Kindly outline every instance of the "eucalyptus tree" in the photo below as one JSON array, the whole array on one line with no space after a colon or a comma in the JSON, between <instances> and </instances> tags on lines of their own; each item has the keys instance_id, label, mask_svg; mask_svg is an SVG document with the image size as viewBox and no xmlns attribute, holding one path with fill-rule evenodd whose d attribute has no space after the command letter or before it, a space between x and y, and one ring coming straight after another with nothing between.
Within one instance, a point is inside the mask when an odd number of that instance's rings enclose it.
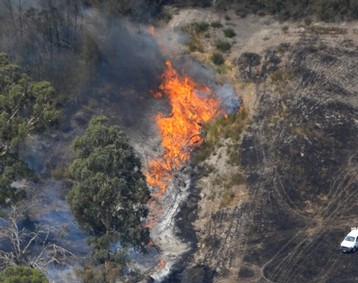
<instances>
[{"instance_id":1,"label":"eucalyptus tree","mask_svg":"<svg viewBox=\"0 0 358 283\"><path fill-rule=\"evenodd\" d=\"M147 203L150 197L149 191L144 176L141 171L141 164L139 159L135 154L124 133L116 126L107 124L107 118L103 116L95 116L91 120L84 135L75 139L73 143L74 150L78 158L71 164L70 169L74 184L72 189L68 194L67 199L74 215L82 228L95 237L94 245L103 257L108 257L109 245L115 241L120 241L122 246L130 245L139 248L143 247L149 237L148 231L143 225L143 221L147 215Z\"/></svg>"},{"instance_id":2,"label":"eucalyptus tree","mask_svg":"<svg viewBox=\"0 0 358 283\"><path fill-rule=\"evenodd\" d=\"M25 266L10 266L0 272L0 282L5 283L49 283L49 281L43 273L35 269Z\"/></svg>"},{"instance_id":3,"label":"eucalyptus tree","mask_svg":"<svg viewBox=\"0 0 358 283\"><path fill-rule=\"evenodd\" d=\"M29 172L25 163L18 158L18 151L20 143L29 135L43 132L55 122L59 113L55 101L56 101L55 92L50 82L46 81L35 82L29 76L22 72L18 65L10 63L5 53L0 53L0 204L13 201L14 199L21 198L24 194L19 194L10 186L12 182Z\"/></svg>"}]
</instances>

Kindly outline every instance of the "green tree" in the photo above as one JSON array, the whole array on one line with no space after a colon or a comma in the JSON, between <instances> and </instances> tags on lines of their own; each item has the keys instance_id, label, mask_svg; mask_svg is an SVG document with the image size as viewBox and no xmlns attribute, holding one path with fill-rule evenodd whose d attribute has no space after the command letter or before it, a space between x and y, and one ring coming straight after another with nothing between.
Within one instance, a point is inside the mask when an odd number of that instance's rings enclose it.
<instances>
[{"instance_id":1,"label":"green tree","mask_svg":"<svg viewBox=\"0 0 358 283\"><path fill-rule=\"evenodd\" d=\"M128 144L128 140L123 132L116 126L106 125L107 118L103 116L95 116L90 122L85 134L75 139L73 145L78 158L74 160L70 168L74 183L72 190L68 193L67 199L76 219L84 230L95 236L97 247L107 249L112 242L119 240L123 246L128 244L141 248L148 239L148 230L143 227L143 220L147 215L147 205L150 195L143 173L142 175L140 160L136 156L132 147ZM103 260L109 254L101 249L102 255Z\"/></svg>"},{"instance_id":2,"label":"green tree","mask_svg":"<svg viewBox=\"0 0 358 283\"><path fill-rule=\"evenodd\" d=\"M6 53L0 53L0 204L16 199L15 195L19 197L10 185L13 181L29 172L28 168L22 161L18 159L18 147L28 134L33 133L39 133L43 131L56 121L58 115L58 111L55 104L55 94L54 90L49 82L45 81L38 82L32 81L30 77L20 71L20 67L9 62Z\"/></svg>"},{"instance_id":3,"label":"green tree","mask_svg":"<svg viewBox=\"0 0 358 283\"><path fill-rule=\"evenodd\" d=\"M49 283L49 282L45 275L39 271L25 266L14 266L12 267L8 267L2 271L0 273L0 282L5 283Z\"/></svg>"}]
</instances>

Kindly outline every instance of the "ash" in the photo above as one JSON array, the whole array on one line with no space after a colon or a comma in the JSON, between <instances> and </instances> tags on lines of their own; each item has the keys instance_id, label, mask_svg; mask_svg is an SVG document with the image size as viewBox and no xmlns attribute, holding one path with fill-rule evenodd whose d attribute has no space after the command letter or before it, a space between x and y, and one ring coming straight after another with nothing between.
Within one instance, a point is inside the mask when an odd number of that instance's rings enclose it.
<instances>
[{"instance_id":1,"label":"ash","mask_svg":"<svg viewBox=\"0 0 358 283\"><path fill-rule=\"evenodd\" d=\"M176 226L175 219L180 209L181 204L186 200L189 194L188 190L190 186L189 168L185 167L180 172L176 172L170 184L168 185L167 190L160 201L162 206L162 214L158 218L151 230L151 238L154 243L155 247L148 249L148 253L137 257L132 254L132 258L135 263L136 267L145 272L149 278L149 282L162 282L171 272L175 264L180 260L181 256L189 250L189 244L185 242L178 237L178 227Z\"/></svg>"}]
</instances>

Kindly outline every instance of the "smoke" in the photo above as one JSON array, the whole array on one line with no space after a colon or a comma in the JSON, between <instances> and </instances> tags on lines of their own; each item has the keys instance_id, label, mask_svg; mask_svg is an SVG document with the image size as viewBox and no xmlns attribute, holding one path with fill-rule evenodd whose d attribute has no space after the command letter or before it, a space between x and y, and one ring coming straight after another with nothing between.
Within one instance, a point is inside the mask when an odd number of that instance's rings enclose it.
<instances>
[{"instance_id":1,"label":"smoke","mask_svg":"<svg viewBox=\"0 0 358 283\"><path fill-rule=\"evenodd\" d=\"M164 65L164 60L156 42L150 34L147 26L137 22L131 22L128 18L108 13L113 8L97 3L98 8L91 8L67 1L47 1L43 0L21 1L10 0L7 9L5 2L1 4L5 7L1 13L3 23L6 17L7 25L0 26L0 47L9 54L10 58L19 64L36 80L49 80L68 102L77 105L71 109L70 115L79 110L85 105L90 103L94 114L103 114L95 109L114 108L108 114L113 117L118 116L114 111L122 113L118 123L123 127L131 128L141 126L152 112L151 107L158 103L149 95L151 89L159 84L160 78ZM135 17L145 11L151 14L151 10L145 5L145 1L132 1L136 3L119 4L122 1L108 1L109 5L125 5ZM122 8L115 6L112 11ZM133 111L137 117L132 117Z\"/></svg>"},{"instance_id":2,"label":"smoke","mask_svg":"<svg viewBox=\"0 0 358 283\"><path fill-rule=\"evenodd\" d=\"M231 84L227 83L219 87L218 85L215 89L216 96L217 95L221 100L221 105L225 112L229 114L232 114L237 112L241 104L238 96L237 95L235 90Z\"/></svg>"},{"instance_id":3,"label":"smoke","mask_svg":"<svg viewBox=\"0 0 358 283\"><path fill-rule=\"evenodd\" d=\"M152 123L150 118L163 103L154 99L149 93L160 83L160 76L164 68L164 60L154 39L150 34L148 26L131 22L127 19L114 17L106 17L97 9L86 9L81 12L83 17L83 42L86 52L88 69L82 71L84 78L81 84L80 95L81 104L95 102L92 110L97 114L104 114L110 117L112 121L120 125L131 138L137 140L144 135ZM100 109L106 109L106 113L102 113Z\"/></svg>"},{"instance_id":4,"label":"smoke","mask_svg":"<svg viewBox=\"0 0 358 283\"><path fill-rule=\"evenodd\" d=\"M158 148L157 144L153 142L151 135L155 124L152 118L155 113L163 112L164 107L168 112L168 106L165 99L155 100L150 94L160 83L165 59L160 50L171 49L174 41L162 41L168 45L158 46L156 39L151 36L146 25L131 22L127 19L104 14L99 9L81 7L77 18L70 19L67 26L57 26L60 38L59 42L67 42L66 31L68 26L73 30L73 42L68 42L69 47L51 45L57 42L45 42L46 36L37 30L31 30L31 37L20 37L10 40L0 33L0 46L6 46L9 53L18 58L19 65L25 64L36 79L48 79L55 85L59 93L65 93L70 102L65 103L68 127L73 132L68 134L68 140L77 133L73 121L78 117L87 119L77 113L105 114L122 127L130 138L142 148L149 145ZM37 190L37 196L40 202L47 204L42 210L36 211L38 222L64 227L69 231L60 240L73 249L74 253L85 254L89 248L86 244L86 235L82 234L71 215L63 195L64 189L61 182L55 182L48 176L44 181L32 187L33 191ZM184 56L175 61L177 71L191 76L196 81L211 88L222 101L222 105L228 113L236 112L240 104L234 88L229 83L222 85L217 83L215 70L197 62L188 56ZM50 159L55 164L65 164L69 141L64 142L64 135L59 134L58 140L45 140L47 146L36 151L36 145L30 145L35 151L27 156L34 170L40 173L50 173L46 166ZM166 231L158 225L158 235L165 232L165 236L175 234L172 219L177 211L179 203L185 199L187 192L183 189L174 194L166 215L162 220L164 228L170 220L170 229ZM174 258L168 267L178 258L178 249L185 251L187 247L176 242L173 244L176 255L168 254L168 258ZM48 9L37 1L26 1L26 8ZM132 5L139 5L138 16L145 10L144 0ZM49 270L51 275L57 278L56 270ZM64 1L58 1L56 5L59 10ZM157 254L153 253L149 255L157 262ZM139 264L146 266L151 264L137 260ZM45 142L34 141L38 146ZM60 157L59 152L67 152ZM183 40L180 34L177 40ZM58 48L53 50L48 46ZM31 23L25 27L32 27ZM154 11L149 11L148 16ZM166 242L165 237L161 241ZM64 282L75 282L70 280ZM74 270L70 268L70 273Z\"/></svg>"},{"instance_id":5,"label":"smoke","mask_svg":"<svg viewBox=\"0 0 358 283\"><path fill-rule=\"evenodd\" d=\"M101 60L99 63L97 71L101 77L111 81L119 87L129 87L141 92L148 92L149 88L153 86L153 82L159 82L160 75L163 69L164 60L155 41L148 31L148 27L138 24L132 23L127 20L115 18L105 19L98 12L98 10L91 9L85 11L84 23L89 34L97 44Z\"/></svg>"}]
</instances>

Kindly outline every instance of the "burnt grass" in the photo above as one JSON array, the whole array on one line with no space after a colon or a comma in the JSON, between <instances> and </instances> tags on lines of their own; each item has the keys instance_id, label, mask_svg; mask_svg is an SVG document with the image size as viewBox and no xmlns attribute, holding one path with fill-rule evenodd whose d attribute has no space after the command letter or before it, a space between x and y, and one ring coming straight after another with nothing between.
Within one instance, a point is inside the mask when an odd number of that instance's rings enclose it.
<instances>
[{"instance_id":1,"label":"burnt grass","mask_svg":"<svg viewBox=\"0 0 358 283\"><path fill-rule=\"evenodd\" d=\"M291 46L287 53L286 63L279 66L282 71L292 73L283 90L268 85L259 85L259 108L244 140L241 149L241 162L247 171L252 201L252 223L247 242L247 246L254 246L260 241L258 249L250 249L245 253L244 262L262 268L264 278L274 282L352 282L358 279L358 256L354 254L346 255L340 253L339 244L352 226L356 226L358 213L356 193L358 188L358 165L357 160L358 138L358 95L356 87L358 82L357 49L353 50L329 46L317 39L304 39L297 46Z\"/></svg>"},{"instance_id":2,"label":"burnt grass","mask_svg":"<svg viewBox=\"0 0 358 283\"><path fill-rule=\"evenodd\" d=\"M358 79L358 48L346 48L340 45L329 44L319 38L308 37L293 45L285 44L283 53L282 47L272 48L265 54L248 54L238 62L244 80L254 82L257 87L257 109L239 149L240 162L246 174L251 199L239 208L217 212L208 228L213 230L206 240L205 253L207 257L203 262L195 262L193 255L196 249L197 239L191 222L196 219L199 199L198 190L190 189L191 194L176 219L182 238L192 243L192 248L175 267L167 282L208 282L225 277L236 257L240 254L241 266L233 282L356 282L358 278L358 254L341 254L339 244L352 226L358 226L358 203L356 195L358 188ZM235 236L237 243L245 243L238 249L220 251L227 242L234 247ZM220 222L230 223L234 236L222 232ZM241 219L249 219L249 225L240 225ZM254 64L246 58L257 58Z\"/></svg>"}]
</instances>

